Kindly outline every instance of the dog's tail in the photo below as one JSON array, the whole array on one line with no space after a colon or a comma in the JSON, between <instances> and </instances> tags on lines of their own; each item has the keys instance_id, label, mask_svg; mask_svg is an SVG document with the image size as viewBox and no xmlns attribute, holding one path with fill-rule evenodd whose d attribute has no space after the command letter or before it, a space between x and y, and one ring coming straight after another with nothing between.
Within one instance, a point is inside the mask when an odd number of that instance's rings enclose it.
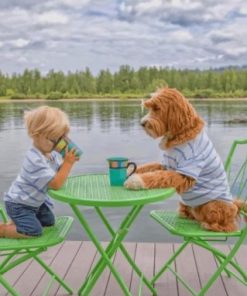
<instances>
[{"instance_id":1,"label":"dog's tail","mask_svg":"<svg viewBox=\"0 0 247 296\"><path fill-rule=\"evenodd\" d=\"M247 224L247 199L246 201L238 198L234 200L234 204L237 206L238 210L238 214L240 214L240 211L244 212L245 216L245 218L244 218Z\"/></svg>"}]
</instances>

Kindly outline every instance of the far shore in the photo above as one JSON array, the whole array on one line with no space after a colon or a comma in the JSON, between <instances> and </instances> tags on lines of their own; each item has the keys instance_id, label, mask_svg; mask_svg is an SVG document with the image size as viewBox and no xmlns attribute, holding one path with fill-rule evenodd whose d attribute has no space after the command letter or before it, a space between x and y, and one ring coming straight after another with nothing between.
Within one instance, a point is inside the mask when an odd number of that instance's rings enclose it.
<instances>
[{"instance_id":1,"label":"far shore","mask_svg":"<svg viewBox=\"0 0 247 296\"><path fill-rule=\"evenodd\" d=\"M0 96L0 103L25 102L23 103L34 102L70 102L91 101L137 101L146 100L147 98L148 97L142 98L144 97L113 97L109 98L105 97L95 97L71 98L64 98L60 99L52 100L42 98L38 99L38 98L19 99L1 98ZM191 101L247 101L247 97L243 98L229 98L225 97L227 98L187 98Z\"/></svg>"}]
</instances>

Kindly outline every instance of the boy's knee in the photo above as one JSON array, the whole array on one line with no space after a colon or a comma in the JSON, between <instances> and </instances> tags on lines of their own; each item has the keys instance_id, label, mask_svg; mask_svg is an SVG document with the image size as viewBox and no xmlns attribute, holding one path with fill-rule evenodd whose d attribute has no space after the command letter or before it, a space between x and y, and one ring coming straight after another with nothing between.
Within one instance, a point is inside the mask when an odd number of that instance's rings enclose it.
<instances>
[{"instance_id":1,"label":"boy's knee","mask_svg":"<svg viewBox=\"0 0 247 296\"><path fill-rule=\"evenodd\" d=\"M40 208L39 212L37 216L38 219L43 227L49 226L53 226L55 223L55 217L52 211L44 204L40 207Z\"/></svg>"},{"instance_id":2,"label":"boy's knee","mask_svg":"<svg viewBox=\"0 0 247 296\"><path fill-rule=\"evenodd\" d=\"M21 234L23 234L29 236L41 236L43 231L42 226L38 223L32 223L34 224L26 225L17 225L16 228L17 232Z\"/></svg>"},{"instance_id":3,"label":"boy's knee","mask_svg":"<svg viewBox=\"0 0 247 296\"><path fill-rule=\"evenodd\" d=\"M41 223L43 227L47 227L55 225L55 220L53 217L53 219L42 221L41 222Z\"/></svg>"},{"instance_id":4,"label":"boy's knee","mask_svg":"<svg viewBox=\"0 0 247 296\"><path fill-rule=\"evenodd\" d=\"M49 226L53 226L55 223L55 217L52 212L47 212L46 214L39 217L38 218L40 222L43 227Z\"/></svg>"}]
</instances>

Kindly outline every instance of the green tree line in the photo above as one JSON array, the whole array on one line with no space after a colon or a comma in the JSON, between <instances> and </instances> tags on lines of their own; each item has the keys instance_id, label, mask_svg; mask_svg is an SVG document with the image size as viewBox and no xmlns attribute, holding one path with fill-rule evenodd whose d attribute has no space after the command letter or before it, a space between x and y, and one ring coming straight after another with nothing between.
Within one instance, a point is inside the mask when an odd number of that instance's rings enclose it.
<instances>
[{"instance_id":1,"label":"green tree line","mask_svg":"<svg viewBox=\"0 0 247 296\"><path fill-rule=\"evenodd\" d=\"M88 67L83 71L69 72L65 74L64 72L51 70L46 75L42 75L38 69L26 70L20 74L7 75L0 72L0 97L8 97L13 99L32 98L43 98L52 99L69 98L92 97L134 97L147 96L150 92L154 92L158 87L167 86L180 90L188 97L204 98L213 97L247 97L247 69L226 68L221 70L183 70L158 67L142 67L137 70L128 65L119 66L119 70L113 73L108 69L102 70L94 76Z\"/></svg>"}]
</instances>

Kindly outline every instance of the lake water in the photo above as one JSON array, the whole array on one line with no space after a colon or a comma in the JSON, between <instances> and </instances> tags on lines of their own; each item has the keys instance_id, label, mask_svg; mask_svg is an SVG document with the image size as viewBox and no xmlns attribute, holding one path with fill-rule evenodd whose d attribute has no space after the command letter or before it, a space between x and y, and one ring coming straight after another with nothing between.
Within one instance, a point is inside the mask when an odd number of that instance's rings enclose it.
<instances>
[{"instance_id":1,"label":"lake water","mask_svg":"<svg viewBox=\"0 0 247 296\"><path fill-rule=\"evenodd\" d=\"M72 174L78 174L98 172L107 172L106 158L114 155L125 156L140 164L151 161L161 161L163 152L158 149L158 142L148 137L142 129L139 123L146 111L142 109L141 102L137 100L129 101L109 100L105 101L89 100L88 101L54 102L44 102L48 105L59 107L69 114L72 127L70 137L83 149L83 156L73 169ZM11 102L5 103L1 102L0 108L0 196L7 190L19 171L25 152L31 144L24 127L22 118L23 110L27 107L32 108L45 103L43 102ZM194 106L207 123L207 131L216 148L224 161L231 143L234 139L247 137L247 124L239 122L239 119L247 119L247 101L192 101ZM131 241L175 241L175 238L171 236L149 217L150 210L159 208L176 209L177 205L177 195L168 200L145 207L141 214L135 222L126 240ZM97 233L101 240L109 240L109 235L92 209L84 207L82 210ZM106 209L105 212L114 226L118 225L127 209ZM68 239L74 240L87 239L86 235L76 220ZM56 202L55 211L57 215L73 215L68 205Z\"/></svg>"}]
</instances>

